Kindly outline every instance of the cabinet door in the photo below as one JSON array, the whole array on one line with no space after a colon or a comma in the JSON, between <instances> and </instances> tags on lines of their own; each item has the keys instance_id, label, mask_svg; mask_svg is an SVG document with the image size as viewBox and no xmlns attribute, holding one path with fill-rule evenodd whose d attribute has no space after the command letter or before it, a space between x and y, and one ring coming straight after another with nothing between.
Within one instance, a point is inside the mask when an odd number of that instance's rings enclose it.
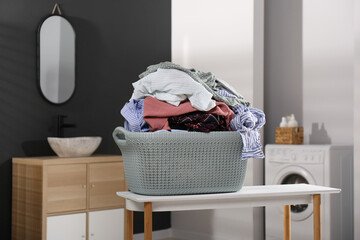
<instances>
[{"instance_id":1,"label":"cabinet door","mask_svg":"<svg viewBox=\"0 0 360 240\"><path fill-rule=\"evenodd\" d=\"M89 212L89 240L124 240L124 209L113 209L109 210Z\"/></svg>"},{"instance_id":2,"label":"cabinet door","mask_svg":"<svg viewBox=\"0 0 360 240\"><path fill-rule=\"evenodd\" d=\"M57 212L73 210L80 210L86 208L86 164L70 164L68 165L56 165L47 167L47 212Z\"/></svg>"},{"instance_id":3,"label":"cabinet door","mask_svg":"<svg viewBox=\"0 0 360 240\"><path fill-rule=\"evenodd\" d=\"M47 217L47 240L86 240L86 213L81 213L77 214L73 214Z\"/></svg>"},{"instance_id":4,"label":"cabinet door","mask_svg":"<svg viewBox=\"0 0 360 240\"><path fill-rule=\"evenodd\" d=\"M114 163L94 163L89 165L89 174L90 194L90 198L89 202L90 204L90 208L113 207L124 207L124 200L115 194L116 192L125 190L125 179L123 166L123 162L118 162Z\"/></svg>"}]
</instances>

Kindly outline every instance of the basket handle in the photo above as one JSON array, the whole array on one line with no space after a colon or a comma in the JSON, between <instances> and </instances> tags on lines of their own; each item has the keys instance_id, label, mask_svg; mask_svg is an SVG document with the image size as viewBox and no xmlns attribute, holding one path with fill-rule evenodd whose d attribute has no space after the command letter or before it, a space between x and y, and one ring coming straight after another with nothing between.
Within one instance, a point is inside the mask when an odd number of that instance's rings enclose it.
<instances>
[{"instance_id":1,"label":"basket handle","mask_svg":"<svg viewBox=\"0 0 360 240\"><path fill-rule=\"evenodd\" d=\"M125 146L127 145L126 140L126 136L127 130L126 130L122 127L117 127L113 132L113 137L116 143L119 143L117 144Z\"/></svg>"}]
</instances>

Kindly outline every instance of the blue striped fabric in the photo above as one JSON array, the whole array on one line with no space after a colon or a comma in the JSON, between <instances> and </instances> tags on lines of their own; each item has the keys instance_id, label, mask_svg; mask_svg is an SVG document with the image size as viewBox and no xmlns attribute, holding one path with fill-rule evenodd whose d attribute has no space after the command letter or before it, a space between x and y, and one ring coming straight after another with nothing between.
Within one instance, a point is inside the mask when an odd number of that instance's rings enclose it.
<instances>
[{"instance_id":1,"label":"blue striped fabric","mask_svg":"<svg viewBox=\"0 0 360 240\"><path fill-rule=\"evenodd\" d=\"M230 125L233 131L238 131L242 137L243 143L242 159L255 158L264 158L264 154L262 150L262 147L260 139L260 134L259 129L264 125L266 121L264 112L259 109L248 107L241 104L231 107L235 114L235 118L231 120ZM218 90L217 93L224 96L229 97L237 97L234 95L229 93L225 90Z\"/></svg>"},{"instance_id":2,"label":"blue striped fabric","mask_svg":"<svg viewBox=\"0 0 360 240\"><path fill-rule=\"evenodd\" d=\"M149 125L148 123L144 121L143 116L144 103L144 99L132 99L124 105L125 106L121 109L121 113L124 118L125 118L124 127L126 130L134 132L148 132L149 130Z\"/></svg>"}]
</instances>

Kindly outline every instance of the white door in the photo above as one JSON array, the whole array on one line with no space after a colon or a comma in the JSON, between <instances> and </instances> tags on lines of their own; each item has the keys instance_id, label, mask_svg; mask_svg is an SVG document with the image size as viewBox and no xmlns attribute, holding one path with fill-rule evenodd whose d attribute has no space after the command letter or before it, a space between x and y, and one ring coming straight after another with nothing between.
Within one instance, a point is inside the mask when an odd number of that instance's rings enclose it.
<instances>
[{"instance_id":1,"label":"white door","mask_svg":"<svg viewBox=\"0 0 360 240\"><path fill-rule=\"evenodd\" d=\"M97 211L89 212L89 240L124 240L124 209L114 209L110 210Z\"/></svg>"},{"instance_id":2,"label":"white door","mask_svg":"<svg viewBox=\"0 0 360 240\"><path fill-rule=\"evenodd\" d=\"M86 240L86 213L80 213L78 214L73 214L47 217L47 240Z\"/></svg>"}]
</instances>

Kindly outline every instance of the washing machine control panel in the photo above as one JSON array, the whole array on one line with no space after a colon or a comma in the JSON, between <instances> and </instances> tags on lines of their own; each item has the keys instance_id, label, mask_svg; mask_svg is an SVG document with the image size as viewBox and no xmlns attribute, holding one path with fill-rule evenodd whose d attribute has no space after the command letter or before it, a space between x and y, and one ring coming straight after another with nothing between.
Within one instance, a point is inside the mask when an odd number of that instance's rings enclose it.
<instances>
[{"instance_id":1,"label":"washing machine control panel","mask_svg":"<svg viewBox=\"0 0 360 240\"><path fill-rule=\"evenodd\" d=\"M320 149L306 149L282 148L278 147L280 148L270 148L266 153L266 158L271 162L287 163L292 162L300 163L305 164L316 164L323 163L325 156L325 151Z\"/></svg>"}]
</instances>

